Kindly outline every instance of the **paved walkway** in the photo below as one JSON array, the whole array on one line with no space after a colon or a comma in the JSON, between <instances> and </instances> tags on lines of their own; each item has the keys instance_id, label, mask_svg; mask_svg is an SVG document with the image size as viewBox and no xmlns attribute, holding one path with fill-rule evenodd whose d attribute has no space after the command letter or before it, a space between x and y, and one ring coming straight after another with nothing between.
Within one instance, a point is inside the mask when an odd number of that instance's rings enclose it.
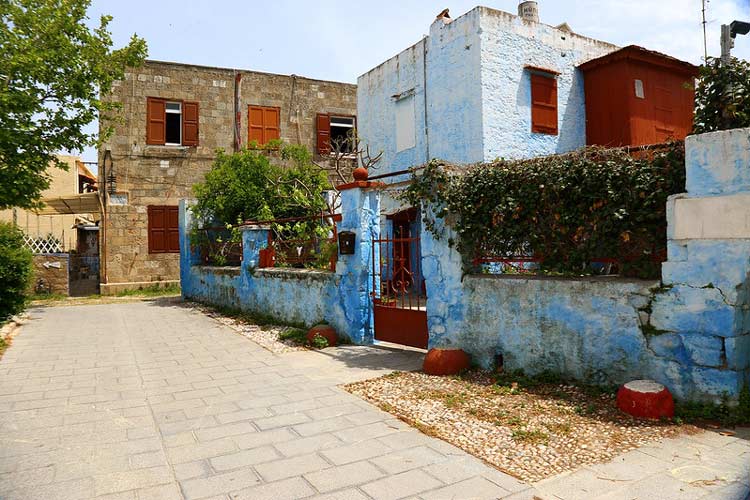
<instances>
[{"instance_id":1,"label":"paved walkway","mask_svg":"<svg viewBox=\"0 0 750 500\"><path fill-rule=\"evenodd\" d=\"M377 376L393 369L408 369L420 365L414 353L352 347L331 350L274 355L200 313L165 302L151 302L37 309L0 362L0 499L225 499L302 498L379 499L408 497L430 499L509 498L517 500L568 498L701 498L740 499L748 487L747 466L750 461L750 440L708 433L624 455L610 464L588 468L530 486L487 466L453 446L424 435L365 402L337 388L336 384Z\"/></svg>"}]
</instances>

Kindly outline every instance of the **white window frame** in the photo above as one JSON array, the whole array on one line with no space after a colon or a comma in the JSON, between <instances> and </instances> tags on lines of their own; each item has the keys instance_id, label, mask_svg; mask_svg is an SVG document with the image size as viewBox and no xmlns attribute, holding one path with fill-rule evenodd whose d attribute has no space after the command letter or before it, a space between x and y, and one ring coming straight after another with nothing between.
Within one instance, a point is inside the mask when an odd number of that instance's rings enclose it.
<instances>
[{"instance_id":1,"label":"white window frame","mask_svg":"<svg viewBox=\"0 0 750 500\"><path fill-rule=\"evenodd\" d=\"M165 145L170 146L182 146L182 124L183 126L182 117L182 101L165 101L165 136L166 134L166 114L176 114L180 115L179 120L179 142L177 143L165 142ZM169 109L169 104L176 104L178 107L178 109Z\"/></svg>"},{"instance_id":2,"label":"white window frame","mask_svg":"<svg viewBox=\"0 0 750 500\"><path fill-rule=\"evenodd\" d=\"M329 121L330 137L332 141L333 135L332 131L334 127L346 129L355 129L355 123L356 119L354 116L334 115L329 114ZM356 157L356 152L354 151L356 148L356 144L353 144L352 146L353 151L349 153L342 155L346 158L352 157ZM334 123L334 119L348 120L350 122L348 124L340 123ZM331 154L335 154L332 151Z\"/></svg>"}]
</instances>

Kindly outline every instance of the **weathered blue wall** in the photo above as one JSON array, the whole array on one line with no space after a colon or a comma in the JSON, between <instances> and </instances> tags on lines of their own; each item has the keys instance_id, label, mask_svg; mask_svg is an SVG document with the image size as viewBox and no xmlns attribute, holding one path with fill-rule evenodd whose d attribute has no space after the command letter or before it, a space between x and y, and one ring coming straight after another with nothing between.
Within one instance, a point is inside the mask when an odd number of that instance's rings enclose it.
<instances>
[{"instance_id":1,"label":"weathered blue wall","mask_svg":"<svg viewBox=\"0 0 750 500\"><path fill-rule=\"evenodd\" d=\"M528 22L516 16L497 10L480 7L482 108L484 139L483 159L489 161L499 158L525 158L566 152L586 146L584 76L575 66L613 51L616 47L610 44L563 31L544 24ZM558 135L531 133L531 83L529 70L523 68L528 65L558 71Z\"/></svg>"},{"instance_id":2,"label":"weathered blue wall","mask_svg":"<svg viewBox=\"0 0 750 500\"><path fill-rule=\"evenodd\" d=\"M682 200L713 197L713 203L750 190L750 128L742 130L689 137L686 142L688 193L673 198L668 208L669 260L662 265L662 283L604 278L572 279L541 278L533 279L505 276L463 276L460 255L446 244L447 235L437 241L429 231L422 231L423 271L427 286L427 305L430 347L457 346L469 352L479 364L489 367L501 353L508 368L521 368L534 374L547 369L591 383L621 383L638 378L652 378L666 385L680 399L715 400L726 394L735 398L744 385L750 383L750 221L750 206L744 207L744 219L726 229L727 238L685 237L685 233L700 235L705 226L718 224L714 219L679 221L674 205Z\"/></svg>"},{"instance_id":3,"label":"weathered blue wall","mask_svg":"<svg viewBox=\"0 0 750 500\"><path fill-rule=\"evenodd\" d=\"M358 78L358 131L373 153L383 151L380 172L401 170L437 158L456 163L470 163L493 160L499 157L528 157L572 150L585 144L585 114L583 78L575 66L616 49L613 45L559 30L547 25L525 21L511 14L484 7L478 7L447 23L438 19L431 25L429 36ZM530 77L526 64L558 71L559 136L531 133ZM411 89L414 91L416 133L416 147L396 153L396 104L393 97Z\"/></svg>"},{"instance_id":4,"label":"weathered blue wall","mask_svg":"<svg viewBox=\"0 0 750 500\"><path fill-rule=\"evenodd\" d=\"M373 338L372 325L372 302L370 298L372 287L370 272L372 257L372 240L379 236L379 196L373 191L356 188L341 192L343 219L338 226L339 232L350 231L355 233L357 242L354 255L340 255L335 273L326 271L278 268L257 269L259 251L267 245L267 229L248 227L243 230L243 263L241 267L215 267L198 265L199 259L190 244L191 213L185 199L180 204L181 282L182 294L186 298L220 306L226 306L271 316L282 322L299 323L309 326L325 321L335 328L340 335L355 343L371 343Z\"/></svg>"}]
</instances>

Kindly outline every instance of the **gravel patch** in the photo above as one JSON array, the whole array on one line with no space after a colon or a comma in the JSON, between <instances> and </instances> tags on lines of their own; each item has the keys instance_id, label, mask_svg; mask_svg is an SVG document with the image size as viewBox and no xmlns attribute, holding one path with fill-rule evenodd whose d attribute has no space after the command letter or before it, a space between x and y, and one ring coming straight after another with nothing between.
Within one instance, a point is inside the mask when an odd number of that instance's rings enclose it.
<instances>
[{"instance_id":1,"label":"gravel patch","mask_svg":"<svg viewBox=\"0 0 750 500\"><path fill-rule=\"evenodd\" d=\"M440 377L411 372L401 372L343 386L346 390L377 405L426 433L452 443L503 471L525 481L534 482L587 465L608 461L620 454L663 438L673 437L679 434L700 432L695 426L655 421L640 421L622 413L616 407L614 395L566 384L552 383L529 386L503 381L499 386L489 373L473 372L461 377Z\"/></svg>"},{"instance_id":2,"label":"gravel patch","mask_svg":"<svg viewBox=\"0 0 750 500\"><path fill-rule=\"evenodd\" d=\"M211 317L220 323L230 328L241 335L252 340L264 348L276 354L308 350L308 348L296 344L291 340L280 340L279 335L292 329L290 327L274 325L258 325L249 323L238 318L234 318L225 316L208 306L193 302L183 302L184 306L198 311Z\"/></svg>"}]
</instances>

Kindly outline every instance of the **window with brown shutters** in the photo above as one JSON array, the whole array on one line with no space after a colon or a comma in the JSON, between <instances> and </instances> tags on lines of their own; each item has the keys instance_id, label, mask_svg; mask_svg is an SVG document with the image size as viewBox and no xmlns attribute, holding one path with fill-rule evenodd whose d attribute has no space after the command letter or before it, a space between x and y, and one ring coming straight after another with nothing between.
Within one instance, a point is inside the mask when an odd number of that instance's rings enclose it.
<instances>
[{"instance_id":1,"label":"window with brown shutters","mask_svg":"<svg viewBox=\"0 0 750 500\"><path fill-rule=\"evenodd\" d=\"M179 246L179 237L178 206L148 206L148 243L149 253L178 253L180 249Z\"/></svg>"},{"instance_id":2,"label":"window with brown shutters","mask_svg":"<svg viewBox=\"0 0 750 500\"><path fill-rule=\"evenodd\" d=\"M199 145L199 106L197 102L147 97L147 108L146 143L150 145L172 145L195 146Z\"/></svg>"},{"instance_id":3,"label":"window with brown shutters","mask_svg":"<svg viewBox=\"0 0 750 500\"><path fill-rule=\"evenodd\" d=\"M557 93L557 81L555 77L533 73L531 75L531 110L532 132L545 134L558 135L558 116Z\"/></svg>"},{"instance_id":4,"label":"window with brown shutters","mask_svg":"<svg viewBox=\"0 0 750 500\"><path fill-rule=\"evenodd\" d=\"M270 140L276 140L280 139L280 108L276 107L271 107L250 105L248 108L248 143L254 143L260 146L267 144Z\"/></svg>"},{"instance_id":5,"label":"window with brown shutters","mask_svg":"<svg viewBox=\"0 0 750 500\"><path fill-rule=\"evenodd\" d=\"M338 154L354 154L356 149L356 117L351 115L342 115L326 114L318 113L316 119L316 128L317 132L316 143L316 147L318 154L323 155L329 154L333 149Z\"/></svg>"}]
</instances>

